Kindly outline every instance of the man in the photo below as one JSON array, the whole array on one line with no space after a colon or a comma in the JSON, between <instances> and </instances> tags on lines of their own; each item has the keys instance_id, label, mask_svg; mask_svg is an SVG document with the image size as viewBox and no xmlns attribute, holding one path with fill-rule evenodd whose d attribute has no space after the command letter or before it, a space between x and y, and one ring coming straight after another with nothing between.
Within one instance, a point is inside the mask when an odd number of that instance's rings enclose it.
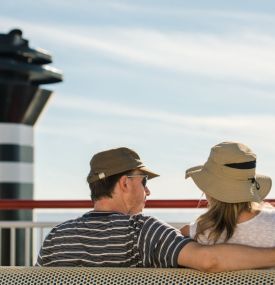
<instances>
[{"instance_id":1,"label":"man","mask_svg":"<svg viewBox=\"0 0 275 285\"><path fill-rule=\"evenodd\" d=\"M200 245L189 238L181 235L179 231L153 217L145 216L140 213L144 208L146 197L151 194L146 184L147 180L158 176L142 163L137 153L130 149L124 147L101 152L93 156L90 163L90 172L87 178L91 192L91 197L94 202L94 210L85 214L80 218L68 221L53 228L45 240L39 254L37 262L37 266L75 266L142 267L189 267L204 271L214 272L255 268L271 267L275 265L275 249L255 248L237 245L222 245L206 246Z\"/></svg>"}]
</instances>

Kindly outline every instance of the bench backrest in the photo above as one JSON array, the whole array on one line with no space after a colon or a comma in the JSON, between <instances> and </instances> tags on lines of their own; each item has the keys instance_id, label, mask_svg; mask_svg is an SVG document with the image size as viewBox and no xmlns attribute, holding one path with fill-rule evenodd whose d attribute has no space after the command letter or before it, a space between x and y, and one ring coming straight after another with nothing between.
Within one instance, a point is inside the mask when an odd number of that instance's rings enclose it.
<instances>
[{"instance_id":1,"label":"bench backrest","mask_svg":"<svg viewBox=\"0 0 275 285\"><path fill-rule=\"evenodd\" d=\"M205 273L189 269L165 269L143 268L109 268L57 267L0 267L0 284L5 285L18 284L22 285L26 284L30 285L47 284L71 285L82 284L109 284L118 285L133 284L137 285L154 284L194 284L199 285L230 284L275 284L275 269L255 270L247 270L230 272L216 273Z\"/></svg>"}]
</instances>

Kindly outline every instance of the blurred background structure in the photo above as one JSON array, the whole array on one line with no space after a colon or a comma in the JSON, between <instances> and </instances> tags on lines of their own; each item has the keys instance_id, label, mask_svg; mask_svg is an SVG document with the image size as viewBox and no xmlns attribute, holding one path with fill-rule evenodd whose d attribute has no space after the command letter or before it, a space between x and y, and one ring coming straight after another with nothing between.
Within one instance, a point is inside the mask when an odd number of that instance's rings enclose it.
<instances>
[{"instance_id":1,"label":"blurred background structure","mask_svg":"<svg viewBox=\"0 0 275 285\"><path fill-rule=\"evenodd\" d=\"M0 34L0 199L33 199L34 186L33 188L34 179L33 175L34 159L34 142L33 127L50 96L52 91L40 88L40 84L56 83L62 81L62 75L60 71L49 66L52 61L51 55L44 50L30 48L27 40L22 37L22 31L17 29L5 34ZM32 210L0 210L0 220L5 221L32 221ZM1 244L2 264L6 265L10 264L10 230L2 230L1 235ZM17 255L16 265L23 264L25 255L24 250L25 239L21 229L16 231L16 243L17 251L22 253Z\"/></svg>"}]
</instances>

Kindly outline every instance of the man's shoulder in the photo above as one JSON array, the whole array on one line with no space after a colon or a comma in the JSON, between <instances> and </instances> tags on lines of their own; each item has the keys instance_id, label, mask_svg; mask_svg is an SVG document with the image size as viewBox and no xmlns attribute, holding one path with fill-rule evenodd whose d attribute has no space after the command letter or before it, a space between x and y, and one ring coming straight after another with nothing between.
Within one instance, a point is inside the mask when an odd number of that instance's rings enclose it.
<instances>
[{"instance_id":1,"label":"man's shoulder","mask_svg":"<svg viewBox=\"0 0 275 285\"><path fill-rule=\"evenodd\" d=\"M169 227L171 226L155 217L141 213L133 215L129 215L117 212L105 212L89 211L79 217L65 221L57 225L52 229L51 233L58 231L68 228L73 228L75 229L79 227L84 224L86 225L89 224L92 228L98 224L102 224L98 226L101 226L104 224L113 223L114 222L123 226L128 226L136 228L137 227L141 227L145 224L161 224Z\"/></svg>"},{"instance_id":2,"label":"man's shoulder","mask_svg":"<svg viewBox=\"0 0 275 285\"><path fill-rule=\"evenodd\" d=\"M89 223L93 224L99 222L97 223L112 221L116 220L121 221L125 221L130 220L131 216L130 215L126 215L118 212L110 212L94 211L90 211L85 213L81 216L73 219L67 220L61 223L56 226L58 228L74 224L75 226L84 223Z\"/></svg>"},{"instance_id":3,"label":"man's shoulder","mask_svg":"<svg viewBox=\"0 0 275 285\"><path fill-rule=\"evenodd\" d=\"M161 220L156 217L150 215L146 215L141 213L137 214L136 214L130 217L130 221L133 223L146 224L148 226L152 224L158 225L160 226L172 228L172 226Z\"/></svg>"},{"instance_id":4,"label":"man's shoulder","mask_svg":"<svg viewBox=\"0 0 275 285\"><path fill-rule=\"evenodd\" d=\"M99 228L101 229L108 228L113 225L124 227L128 227L130 222L130 216L121 213L115 212L102 212L90 211L83 214L82 216L71 219L58 224L52 228L48 237L52 237L56 235L61 235L65 232L74 232L78 230L87 229L95 229Z\"/></svg>"}]
</instances>

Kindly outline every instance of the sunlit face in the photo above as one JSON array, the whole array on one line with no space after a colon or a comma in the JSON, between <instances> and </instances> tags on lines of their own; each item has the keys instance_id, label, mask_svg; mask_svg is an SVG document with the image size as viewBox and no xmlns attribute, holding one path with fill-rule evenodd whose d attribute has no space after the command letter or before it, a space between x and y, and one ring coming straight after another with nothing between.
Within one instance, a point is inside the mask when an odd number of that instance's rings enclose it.
<instances>
[{"instance_id":1,"label":"sunlit face","mask_svg":"<svg viewBox=\"0 0 275 285\"><path fill-rule=\"evenodd\" d=\"M150 195L150 191L146 185L147 179L147 175L139 170L134 170L131 174L127 175L127 181L129 186L129 190L127 200L128 210L129 214L134 214L138 213L142 211L145 205L146 199L146 197Z\"/></svg>"}]
</instances>

